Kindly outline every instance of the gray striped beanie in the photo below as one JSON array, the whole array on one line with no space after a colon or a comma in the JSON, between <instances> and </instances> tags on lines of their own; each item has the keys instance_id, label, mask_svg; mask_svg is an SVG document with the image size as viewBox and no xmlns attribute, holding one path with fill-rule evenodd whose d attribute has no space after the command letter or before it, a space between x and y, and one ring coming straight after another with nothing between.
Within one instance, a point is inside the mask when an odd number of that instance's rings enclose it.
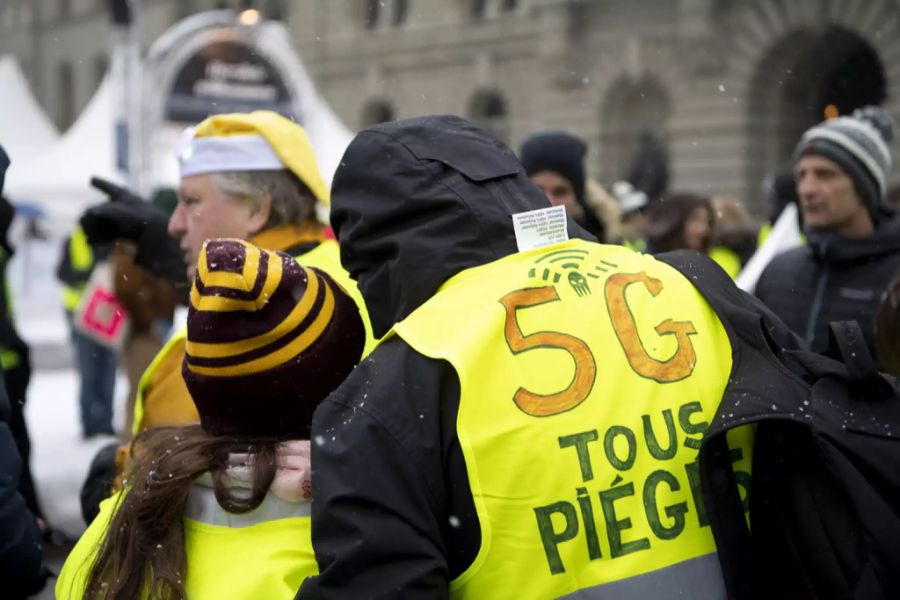
<instances>
[{"instance_id":1,"label":"gray striped beanie","mask_svg":"<svg viewBox=\"0 0 900 600\"><path fill-rule=\"evenodd\" d=\"M889 115L875 105L855 110L852 115L824 121L805 132L795 150L793 158L795 162L805 155L820 155L835 162L850 176L861 199L873 215L886 197L887 184L892 168L892 159L889 144L893 136L893 122Z\"/></svg>"}]
</instances>

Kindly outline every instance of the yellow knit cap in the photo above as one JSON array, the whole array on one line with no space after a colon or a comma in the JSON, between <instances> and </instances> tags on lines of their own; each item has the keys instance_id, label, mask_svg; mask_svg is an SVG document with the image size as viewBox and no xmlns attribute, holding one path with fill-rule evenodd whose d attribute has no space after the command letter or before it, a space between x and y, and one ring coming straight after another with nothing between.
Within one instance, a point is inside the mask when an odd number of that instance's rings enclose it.
<instances>
[{"instance_id":1,"label":"yellow knit cap","mask_svg":"<svg viewBox=\"0 0 900 600\"><path fill-rule=\"evenodd\" d=\"M236 113L213 115L204 120L195 127L194 138L201 138L241 136L261 136L270 146L282 163L302 182L306 185L321 204L327 207L329 203L329 192L319 170L312 146L304 128L287 118L273 111L255 111L251 113Z\"/></svg>"}]
</instances>

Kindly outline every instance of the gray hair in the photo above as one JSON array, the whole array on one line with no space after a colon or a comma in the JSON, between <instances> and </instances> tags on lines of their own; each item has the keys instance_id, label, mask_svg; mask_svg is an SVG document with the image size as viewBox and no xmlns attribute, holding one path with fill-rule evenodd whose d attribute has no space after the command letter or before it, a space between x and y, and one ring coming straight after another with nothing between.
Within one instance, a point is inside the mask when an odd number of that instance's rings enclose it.
<instances>
[{"instance_id":1,"label":"gray hair","mask_svg":"<svg viewBox=\"0 0 900 600\"><path fill-rule=\"evenodd\" d=\"M234 198L250 202L255 208L259 206L261 198L268 193L271 198L271 206L269 218L264 229L268 229L282 225L299 224L315 215L316 199L310 190L290 170L262 170L258 171L230 171L211 174L213 183L220 192Z\"/></svg>"}]
</instances>

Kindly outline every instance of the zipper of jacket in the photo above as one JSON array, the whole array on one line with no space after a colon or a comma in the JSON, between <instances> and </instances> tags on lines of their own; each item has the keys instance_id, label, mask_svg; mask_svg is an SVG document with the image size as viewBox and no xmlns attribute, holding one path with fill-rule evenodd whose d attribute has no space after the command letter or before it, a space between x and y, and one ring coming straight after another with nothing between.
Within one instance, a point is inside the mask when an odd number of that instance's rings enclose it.
<instances>
[{"instance_id":1,"label":"zipper of jacket","mask_svg":"<svg viewBox=\"0 0 900 600\"><path fill-rule=\"evenodd\" d=\"M806 326L805 331L804 340L808 349L812 351L812 344L814 337L818 318L822 308L824 293L829 276L829 267L825 263L823 274L820 276Z\"/></svg>"}]
</instances>

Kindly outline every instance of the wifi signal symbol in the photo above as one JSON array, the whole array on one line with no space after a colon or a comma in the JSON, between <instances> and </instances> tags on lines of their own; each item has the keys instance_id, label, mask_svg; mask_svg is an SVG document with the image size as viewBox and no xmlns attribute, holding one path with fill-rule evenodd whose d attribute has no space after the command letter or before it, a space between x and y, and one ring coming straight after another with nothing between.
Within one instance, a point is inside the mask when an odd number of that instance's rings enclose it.
<instances>
[{"instance_id":1,"label":"wifi signal symbol","mask_svg":"<svg viewBox=\"0 0 900 600\"><path fill-rule=\"evenodd\" d=\"M588 252L587 250L572 248L573 249L558 250L544 255L537 260L535 264L547 261L551 266L561 262L560 267L566 269L577 269L587 256Z\"/></svg>"},{"instance_id":2,"label":"wifi signal symbol","mask_svg":"<svg viewBox=\"0 0 900 600\"><path fill-rule=\"evenodd\" d=\"M561 274L555 271L553 267L578 271L588 254L587 250L571 248L570 249L558 250L544 255L535 261L535 264L544 262L546 266L543 270L542 279L547 280L552 273L554 277L552 282L556 283L560 280ZM617 265L606 260L599 260L600 264L594 266L593 270L604 273L608 272L610 268L617 268ZM533 277L537 276L538 269L533 267L529 272L529 276ZM587 276L598 280L600 276L592 272L588 271Z\"/></svg>"}]
</instances>

